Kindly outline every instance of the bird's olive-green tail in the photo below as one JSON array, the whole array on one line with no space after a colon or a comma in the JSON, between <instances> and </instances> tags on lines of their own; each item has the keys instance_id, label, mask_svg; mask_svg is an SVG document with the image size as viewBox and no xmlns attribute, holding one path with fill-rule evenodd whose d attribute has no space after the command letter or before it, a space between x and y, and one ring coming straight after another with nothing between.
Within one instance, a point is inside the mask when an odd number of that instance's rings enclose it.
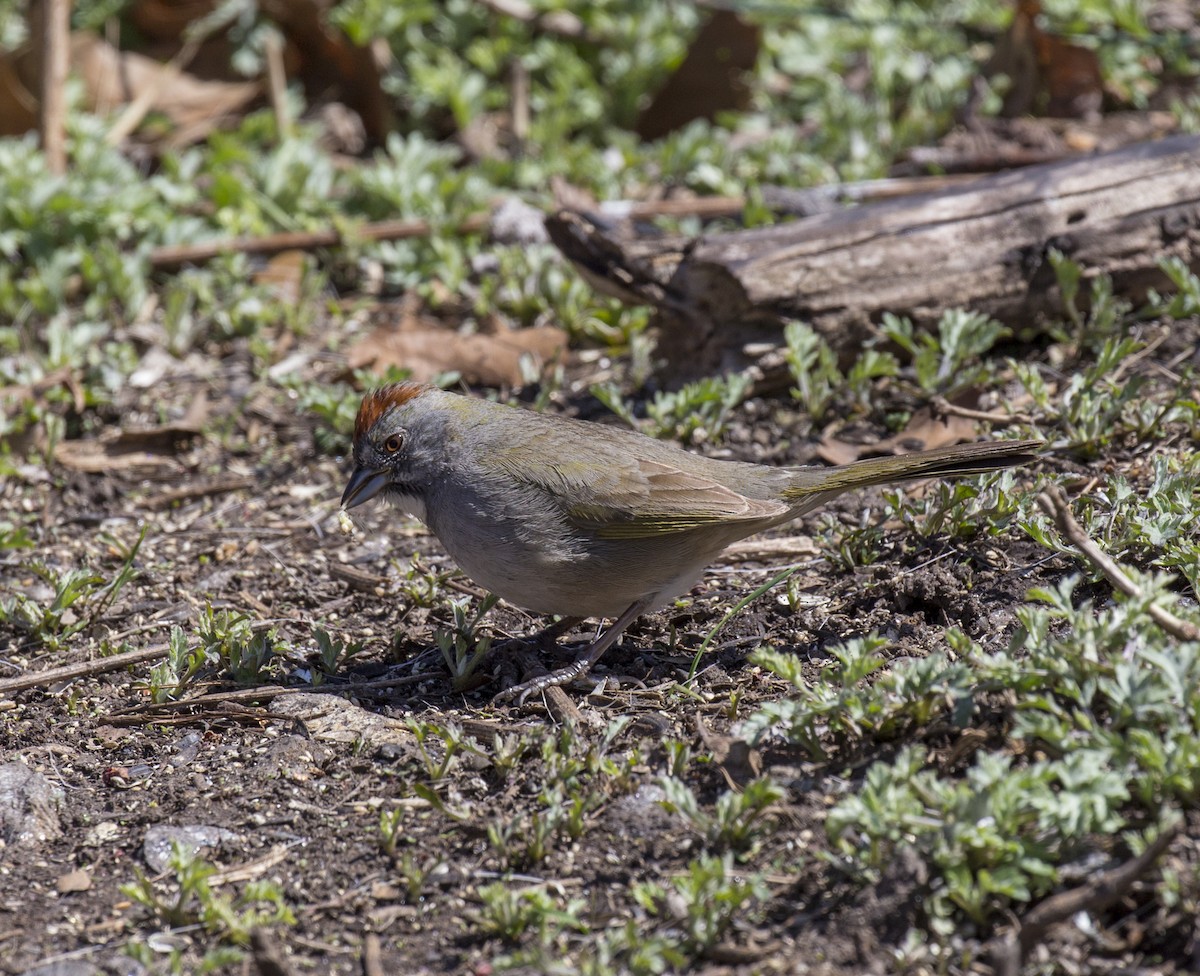
<instances>
[{"instance_id":1,"label":"bird's olive-green tail","mask_svg":"<svg viewBox=\"0 0 1200 976\"><path fill-rule=\"evenodd\" d=\"M1043 444L1033 440L1011 441L981 442L947 447L924 452L864 459L831 469L793 468L794 483L784 490L783 497L791 501L799 501L814 494L835 493L870 486L930 478L950 478L970 475L1027 463L1036 459Z\"/></svg>"}]
</instances>

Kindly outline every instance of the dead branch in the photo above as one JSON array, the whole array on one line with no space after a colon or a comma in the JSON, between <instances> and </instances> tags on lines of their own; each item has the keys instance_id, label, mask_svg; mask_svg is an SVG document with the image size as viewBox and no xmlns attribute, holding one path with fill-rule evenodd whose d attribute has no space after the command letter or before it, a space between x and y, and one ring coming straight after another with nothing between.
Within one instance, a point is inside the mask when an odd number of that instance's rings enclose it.
<instances>
[{"instance_id":1,"label":"dead branch","mask_svg":"<svg viewBox=\"0 0 1200 976\"><path fill-rule=\"evenodd\" d=\"M839 352L852 356L877 330L876 323L889 311L927 328L947 310L968 307L1021 329L1062 313L1062 299L1049 255L1054 249L1082 265L1086 279L1108 274L1117 294L1138 301L1152 288L1170 287L1160 263L1169 256L1200 269L1200 136L1187 135L1136 144L1117 150L981 177L962 186L855 207L832 209L788 223L693 238L681 235L633 236L627 227L607 227L583 213L564 211L546 220L550 238L596 287L632 303L654 306L659 311L660 347L676 380L746 367L757 355L752 350L781 344L783 327L791 320L807 321Z\"/></svg>"},{"instance_id":2,"label":"dead branch","mask_svg":"<svg viewBox=\"0 0 1200 976\"><path fill-rule=\"evenodd\" d=\"M41 18L41 56L39 126L42 146L48 170L55 175L66 172L66 149L65 132L66 110L66 87L70 56L70 0L42 0L33 12L34 20Z\"/></svg>"},{"instance_id":3,"label":"dead branch","mask_svg":"<svg viewBox=\"0 0 1200 976\"><path fill-rule=\"evenodd\" d=\"M1142 589L1128 576L1118 563L1102 550L1086 533L1074 518L1067 500L1060 489L1051 485L1038 496L1038 503L1044 512L1053 518L1060 531L1106 578L1114 587L1132 598L1139 599L1143 597ZM1148 613L1160 627L1179 640L1192 641L1200 640L1200 628L1191 622L1176 616L1158 605L1149 604Z\"/></svg>"},{"instance_id":4,"label":"dead branch","mask_svg":"<svg viewBox=\"0 0 1200 976\"><path fill-rule=\"evenodd\" d=\"M1162 831L1143 853L1122 864L1101 873L1087 883L1047 898L1032 909L1022 918L1016 933L994 941L991 950L996 976L1019 976L1021 966L1033 948L1041 942L1052 927L1082 912L1091 914L1101 911L1125 895L1136 881L1164 854L1179 832L1182 819Z\"/></svg>"},{"instance_id":5,"label":"dead branch","mask_svg":"<svg viewBox=\"0 0 1200 976\"><path fill-rule=\"evenodd\" d=\"M152 268L165 269L204 262L224 254L237 253L266 255L289 250L310 250L318 248L343 246L356 240L372 242L430 237L436 230L427 220L416 218L391 220L367 224L348 234L334 227L315 231L274 233L257 237L220 239L192 244L166 246L154 249L149 256ZM488 226L490 214L476 214L467 218L452 230L457 234L479 233Z\"/></svg>"},{"instance_id":6,"label":"dead branch","mask_svg":"<svg viewBox=\"0 0 1200 976\"><path fill-rule=\"evenodd\" d=\"M71 665L26 674L12 678L0 680L0 695L18 692L35 688L48 688L58 683L111 672L131 666L161 659L167 655L169 644L163 643L149 647Z\"/></svg>"}]
</instances>

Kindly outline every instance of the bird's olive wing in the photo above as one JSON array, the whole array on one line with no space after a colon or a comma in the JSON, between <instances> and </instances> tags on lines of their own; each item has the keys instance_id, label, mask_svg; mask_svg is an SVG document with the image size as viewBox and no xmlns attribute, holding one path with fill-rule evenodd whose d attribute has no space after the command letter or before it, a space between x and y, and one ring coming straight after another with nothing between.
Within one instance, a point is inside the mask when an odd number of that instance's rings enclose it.
<instances>
[{"instance_id":1,"label":"bird's olive wing","mask_svg":"<svg viewBox=\"0 0 1200 976\"><path fill-rule=\"evenodd\" d=\"M752 499L710 478L683 470L667 462L642 458L624 458L609 465L550 463L539 471L524 471L525 479L554 494L568 519L603 539L638 539L678 533L710 525L763 521L785 514L789 507L783 502Z\"/></svg>"}]
</instances>

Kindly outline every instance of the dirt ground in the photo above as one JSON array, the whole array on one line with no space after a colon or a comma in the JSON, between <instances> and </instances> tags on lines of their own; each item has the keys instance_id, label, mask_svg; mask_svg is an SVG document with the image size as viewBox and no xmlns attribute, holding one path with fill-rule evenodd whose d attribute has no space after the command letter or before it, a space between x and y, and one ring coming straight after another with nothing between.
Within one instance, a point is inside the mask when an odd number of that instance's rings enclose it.
<instances>
[{"instance_id":1,"label":"dirt ground","mask_svg":"<svg viewBox=\"0 0 1200 976\"><path fill-rule=\"evenodd\" d=\"M450 618L447 600L472 586L460 578L427 608L410 602L400 585L414 553L434 572L452 567L420 525L374 504L355 512L356 535L339 530L337 512L349 465L315 447L314 426L279 389L254 379L248 350L234 346L200 370L167 377L152 390L128 391L59 451L75 452L51 471L31 465L3 483L3 509L31 519L36 558L56 570L87 565L110 577L145 527L135 578L87 629L53 652L13 630L0 631L0 679L162 644L173 624L193 638L204 606L237 610L291 649L267 686L243 689L215 674L205 675L180 701L155 708L144 690L152 662L44 685L0 697L3 762L32 770L29 782L0 784L7 844L0 848L0 972L131 973L166 970L174 950L190 973L214 941L195 925L170 926L120 890L141 872L162 879L169 838L201 839L226 892L256 880L276 881L297 918L255 949L260 972L488 973L512 947L475 924L480 888L504 874L484 824L534 810L544 760L535 748L505 778L466 760L454 766L444 787L448 811L415 797L411 785L426 775L406 719L458 724L482 743L521 732L535 740L564 721L539 698L519 707L492 705L490 696L537 661L555 666L546 649L495 654L480 688L455 693L431 637ZM952 623L991 650L1007 646L1016 607L1030 587L1055 581L1074 567L1012 528L994 538L924 540L886 523L878 560L862 569L836 567L820 554L825 522L815 514L772 536L773 550L747 545L710 571L684 604L638 622L596 670L607 681L593 694L574 686L582 747L598 744L612 719L629 719L607 748L609 756L638 756L621 782L588 817L584 833L517 877L547 879L587 902L592 926L614 924L633 882L678 873L696 853L695 832L655 800L669 739L717 752L732 724L764 699L785 695L784 683L746 662L747 653L765 640L820 668L832 643L877 631L891 640L890 654L924 656ZM759 925L734 931L697 969L712 972L888 972L893 951L922 910L920 866L900 863L873 887L854 889L823 861L823 812L881 750L876 746L833 764L814 763L796 750L776 748L761 756L762 768L788 790L762 863L800 858L806 868L780 882ZM729 439L734 457L810 461L812 443L791 436L789 406L783 399L743 406ZM796 563L792 607L780 587L754 601L719 633L687 695L676 692L708 631L735 602L784 567ZM205 435L183 429L114 446L88 471L81 452L107 435L181 420L202 395L209 405ZM313 689L314 624L365 648L335 676ZM31 553L12 550L0 562L0 596L25 588L47 601L53 593L29 568ZM1192 935L1185 919L1140 935L1143 957L1183 958ZM707 803L726 789L732 761L687 767L691 788ZM838 502L832 514L847 526L880 521L880 495L868 493ZM490 617L499 638L531 634L544 622L502 605ZM962 733L948 726L926 729L921 740L952 766ZM1067 941L1042 946L1047 964L1082 963L1094 949ZM406 810L398 851L380 845L380 810ZM981 741L1004 735L1000 705L973 730ZM130 940L148 944L157 961L148 969L124 954ZM402 858L428 872L418 894L407 890ZM281 969L269 969L270 951L282 953ZM453 818L453 808L473 811L466 823Z\"/></svg>"}]
</instances>

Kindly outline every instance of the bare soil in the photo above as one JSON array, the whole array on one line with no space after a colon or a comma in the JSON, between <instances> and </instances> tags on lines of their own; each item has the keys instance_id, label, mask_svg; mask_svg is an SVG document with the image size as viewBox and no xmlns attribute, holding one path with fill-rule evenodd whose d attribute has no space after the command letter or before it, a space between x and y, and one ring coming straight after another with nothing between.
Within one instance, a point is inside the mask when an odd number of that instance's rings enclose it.
<instances>
[{"instance_id":1,"label":"bare soil","mask_svg":"<svg viewBox=\"0 0 1200 976\"><path fill-rule=\"evenodd\" d=\"M458 724L482 743L519 732L535 739L564 720L539 698L519 707L492 705L491 696L536 661L552 668L558 659L544 648L494 654L479 688L456 693L433 646L432 631L450 620L447 585L428 608L411 602L400 585L414 552L431 571L453 568L421 526L377 505L355 512L359 532L350 538L338 528L337 511L348 464L316 448L313 425L279 389L255 380L247 348L214 348L212 360L71 421L63 461L48 470L32 464L2 485L3 510L28 521L36 547L0 559L0 598L25 591L48 603L53 591L29 567L37 560L56 572L85 565L110 578L145 527L135 580L84 631L53 652L21 631L0 629L0 680L164 642L173 624L193 638L204 606L237 610L293 648L262 685L243 688L212 672L169 707L153 708L144 689L152 664L32 688L0 698L2 762L25 764L50 791L40 801L29 785L4 794L22 810L0 811L0 972L135 973L145 971L123 953L130 940L149 941L166 966L173 948L192 972L214 939L196 926L171 927L121 892L140 872L162 878L163 828L210 828L205 856L230 876L215 891L237 893L250 880L276 881L297 918L254 947L260 973L487 973L514 948L476 925L480 888L505 876L486 825L535 813L544 761L536 747L507 775L464 758L439 786L445 811L415 798L412 786L429 778L405 719ZM587 818L585 831L515 877L543 879L585 902L594 929L621 924L634 882L670 878L700 851L694 830L655 801L671 738L719 757L732 723L787 688L745 659L760 642L787 649L816 671L828 661L827 646L875 631L888 637L893 656L925 656L952 623L992 650L1006 647L1015 627L1014 610L1031 586L1049 584L1075 568L1012 528L994 537L922 539L886 523L875 562L851 569L820 556L828 524L815 514L776 534L793 552L764 557L745 549L709 572L684 604L638 622L595 670L603 685L572 687L580 750L598 744L612 719L628 718L607 754L640 758ZM919 865L900 863L876 884L863 887L823 860L825 810L894 744L871 743L823 764L792 749L772 748L754 761L788 790L758 865L804 865L778 875L765 916L736 930L694 969L710 973L885 972L910 926L921 922L926 880ZM1191 920L1139 920L1136 892L1099 921L1111 940L1082 942L1074 927L1037 951L1065 966L1155 966L1189 952ZM733 456L784 462L810 460L812 440L799 436L787 402L756 401L743 409L728 439ZM973 743L1004 742L1008 702L981 706L970 730L942 722L916 735L950 768L967 763ZM97 470L82 470L82 450L115 432L157 427L183 417L201 395L210 403L202 435L185 431L116 445ZM729 607L784 566L799 561L793 608L776 587L728 622L683 694L696 649ZM314 690L314 624L366 649ZM708 803L745 773L727 754L725 760L688 766L689 785ZM881 521L880 495L865 493L836 503L831 515L848 526ZM502 605L489 618L499 639L530 634L546 622ZM380 847L379 812L406 803L401 842L393 855ZM430 873L416 894L406 888L404 860ZM959 961L953 970L979 969L988 932L977 932L975 961ZM346 724L362 713L389 720L356 732ZM566 638L566 646L588 639L586 626ZM269 969L271 951L281 953L283 969ZM568 396L567 409L595 411Z\"/></svg>"}]
</instances>

